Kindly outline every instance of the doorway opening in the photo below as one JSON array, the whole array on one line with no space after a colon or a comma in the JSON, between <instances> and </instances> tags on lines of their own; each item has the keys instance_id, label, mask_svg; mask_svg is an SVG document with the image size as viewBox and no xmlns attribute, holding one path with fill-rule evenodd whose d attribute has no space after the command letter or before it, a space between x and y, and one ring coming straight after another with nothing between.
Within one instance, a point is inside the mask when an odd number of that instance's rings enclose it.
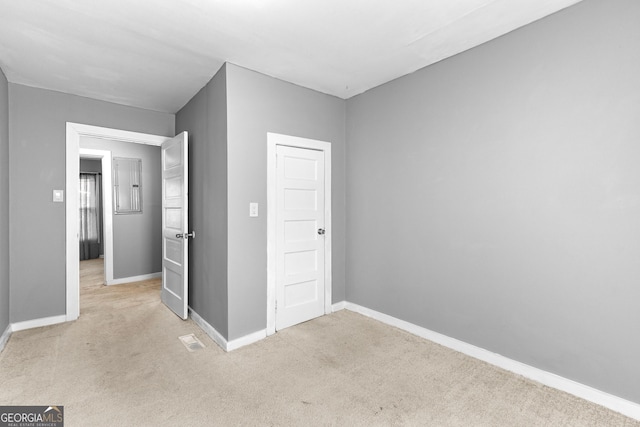
<instances>
[{"instance_id":1,"label":"doorway opening","mask_svg":"<svg viewBox=\"0 0 640 427\"><path fill-rule=\"evenodd\" d=\"M99 229L100 246L99 251L104 264L102 269L104 285L113 281L113 218L111 206L112 206L112 195L110 188L112 165L111 151L83 148L79 147L80 174L89 174L94 173L98 169L100 170L99 183L99 190L100 198L99 202L101 206L100 212L101 222ZM99 162L99 168L95 168L87 167L88 163L83 164L82 160ZM92 258L93 257L82 256L78 259ZM92 247L88 251L93 252ZM80 181L82 184L82 177ZM81 238L81 232L79 232Z\"/></svg>"},{"instance_id":2,"label":"doorway opening","mask_svg":"<svg viewBox=\"0 0 640 427\"><path fill-rule=\"evenodd\" d=\"M80 287L79 278L80 262L78 236L79 238L79 195L80 157L91 157L101 159L103 176L104 212L104 276L106 284L115 284L113 262L113 227L111 183L111 152L103 150L92 150L81 148L81 141L83 137L158 146L172 138L167 137L120 130L67 122L66 131L66 321L78 319L80 311Z\"/></svg>"}]
</instances>

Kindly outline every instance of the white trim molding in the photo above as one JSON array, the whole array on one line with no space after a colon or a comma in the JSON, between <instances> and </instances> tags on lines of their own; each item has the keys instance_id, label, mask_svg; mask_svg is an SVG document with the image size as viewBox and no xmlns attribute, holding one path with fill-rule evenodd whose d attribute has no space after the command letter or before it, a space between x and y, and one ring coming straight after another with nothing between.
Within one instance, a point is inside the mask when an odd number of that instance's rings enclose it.
<instances>
[{"instance_id":1,"label":"white trim molding","mask_svg":"<svg viewBox=\"0 0 640 427\"><path fill-rule=\"evenodd\" d=\"M116 141L142 144L156 146L161 146L163 142L172 138L163 136L141 133L109 128L70 122L67 122L67 128L72 127L76 132L82 136L103 139L107 139Z\"/></svg>"},{"instance_id":2,"label":"white trim molding","mask_svg":"<svg viewBox=\"0 0 640 427\"><path fill-rule=\"evenodd\" d=\"M322 141L268 132L267 137L267 319L266 336L276 333L276 209L276 192L275 188L276 178L276 150L278 145L316 150L324 152L325 202L325 256L324 315L332 312L332 240L331 173L331 143Z\"/></svg>"},{"instance_id":3,"label":"white trim molding","mask_svg":"<svg viewBox=\"0 0 640 427\"><path fill-rule=\"evenodd\" d=\"M332 305L332 312L336 312L345 309L346 307L347 302L346 301L342 301Z\"/></svg>"},{"instance_id":4,"label":"white trim molding","mask_svg":"<svg viewBox=\"0 0 640 427\"><path fill-rule=\"evenodd\" d=\"M224 350L227 351L227 342L225 338L211 325L206 321L196 312L190 307L188 308L191 319L219 346Z\"/></svg>"},{"instance_id":5,"label":"white trim molding","mask_svg":"<svg viewBox=\"0 0 640 427\"><path fill-rule=\"evenodd\" d=\"M67 315L57 315L59 316L54 316L13 323L11 325L11 331L14 332L57 324L67 322Z\"/></svg>"},{"instance_id":6,"label":"white trim molding","mask_svg":"<svg viewBox=\"0 0 640 427\"><path fill-rule=\"evenodd\" d=\"M393 317L353 303L345 302L346 309L374 319L467 355L548 386L565 392L620 413L633 419L640 420L640 404L635 403L549 372L531 366L487 350Z\"/></svg>"},{"instance_id":7,"label":"white trim molding","mask_svg":"<svg viewBox=\"0 0 640 427\"><path fill-rule=\"evenodd\" d=\"M236 339L228 341L211 325L190 307L189 308L190 318L217 344L226 352L232 351L250 344L252 344L267 337L266 329L252 333Z\"/></svg>"},{"instance_id":8,"label":"white trim molding","mask_svg":"<svg viewBox=\"0 0 640 427\"><path fill-rule=\"evenodd\" d=\"M80 312L79 285L79 256L78 233L78 194L80 143L82 137L88 137L156 146L160 146L165 141L172 138L161 136L88 125L70 122L66 122L66 129L66 211L66 295L66 321L76 320L79 316ZM107 239L105 239L105 253L107 250ZM103 178L106 182L106 177L103 169Z\"/></svg>"},{"instance_id":9,"label":"white trim molding","mask_svg":"<svg viewBox=\"0 0 640 427\"><path fill-rule=\"evenodd\" d=\"M4 349L11 335L12 331L12 326L11 324L7 325L7 326L5 330L0 337L0 353Z\"/></svg>"},{"instance_id":10,"label":"white trim molding","mask_svg":"<svg viewBox=\"0 0 640 427\"><path fill-rule=\"evenodd\" d=\"M266 328L265 330L261 330L244 336L227 342L227 346L226 351L232 351L245 346L252 344L261 340L267 337Z\"/></svg>"},{"instance_id":11,"label":"white trim molding","mask_svg":"<svg viewBox=\"0 0 640 427\"><path fill-rule=\"evenodd\" d=\"M154 279L162 277L162 272L157 272L155 273L147 274L143 275L127 277L126 278L112 279L111 281L107 281L106 285L115 285L124 284L141 281Z\"/></svg>"}]
</instances>

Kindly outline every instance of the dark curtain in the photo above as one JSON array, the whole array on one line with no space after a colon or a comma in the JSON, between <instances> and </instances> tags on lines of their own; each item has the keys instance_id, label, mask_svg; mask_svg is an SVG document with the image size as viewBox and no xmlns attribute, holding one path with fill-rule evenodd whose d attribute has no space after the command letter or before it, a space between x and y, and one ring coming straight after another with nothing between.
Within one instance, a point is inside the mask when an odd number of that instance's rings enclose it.
<instances>
[{"instance_id":1,"label":"dark curtain","mask_svg":"<svg viewBox=\"0 0 640 427\"><path fill-rule=\"evenodd\" d=\"M101 188L101 174L81 173L79 187L79 232L80 260L85 260L98 258L100 254L101 238L102 233L99 215L100 211L101 196L100 192Z\"/></svg>"}]
</instances>

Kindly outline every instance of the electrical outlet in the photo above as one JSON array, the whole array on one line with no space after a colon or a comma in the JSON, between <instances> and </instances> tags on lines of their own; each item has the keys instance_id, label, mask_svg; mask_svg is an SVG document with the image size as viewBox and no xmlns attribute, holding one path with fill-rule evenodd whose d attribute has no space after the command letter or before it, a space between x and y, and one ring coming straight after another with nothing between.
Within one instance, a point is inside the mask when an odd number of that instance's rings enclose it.
<instances>
[{"instance_id":1,"label":"electrical outlet","mask_svg":"<svg viewBox=\"0 0 640 427\"><path fill-rule=\"evenodd\" d=\"M259 212L258 203L252 202L249 205L249 216L252 217L257 217L259 216Z\"/></svg>"}]
</instances>

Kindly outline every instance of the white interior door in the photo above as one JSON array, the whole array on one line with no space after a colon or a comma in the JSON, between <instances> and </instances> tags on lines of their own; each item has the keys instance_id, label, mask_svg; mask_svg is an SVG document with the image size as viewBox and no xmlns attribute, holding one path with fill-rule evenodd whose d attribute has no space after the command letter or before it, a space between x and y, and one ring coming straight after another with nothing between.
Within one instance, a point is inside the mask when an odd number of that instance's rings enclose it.
<instances>
[{"instance_id":1,"label":"white interior door","mask_svg":"<svg viewBox=\"0 0 640 427\"><path fill-rule=\"evenodd\" d=\"M188 231L188 137L187 132L183 132L174 138L163 143L161 149L162 175L162 220L163 238L162 285L161 298L163 302L182 319L187 319L188 315L188 237L195 237Z\"/></svg>"},{"instance_id":2,"label":"white interior door","mask_svg":"<svg viewBox=\"0 0 640 427\"><path fill-rule=\"evenodd\" d=\"M278 145L276 149L276 311L276 330L282 329L323 315L325 310L325 196L324 151Z\"/></svg>"}]
</instances>

